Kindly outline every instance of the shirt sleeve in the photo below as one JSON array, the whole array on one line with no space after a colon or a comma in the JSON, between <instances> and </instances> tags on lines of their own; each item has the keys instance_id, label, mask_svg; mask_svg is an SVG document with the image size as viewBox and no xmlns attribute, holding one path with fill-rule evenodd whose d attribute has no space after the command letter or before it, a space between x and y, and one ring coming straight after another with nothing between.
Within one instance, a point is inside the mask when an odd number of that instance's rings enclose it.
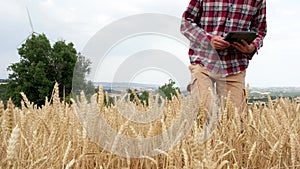
<instances>
[{"instance_id":1,"label":"shirt sleeve","mask_svg":"<svg viewBox=\"0 0 300 169\"><path fill-rule=\"evenodd\" d=\"M259 3L258 5L259 7L257 13L254 15L253 20L251 24L251 30L252 30L258 33L258 34L257 38L253 41L254 46L256 47L256 51L258 51L263 45L263 40L266 35L267 31L266 13L266 0L262 0L257 2Z\"/></svg>"},{"instance_id":2,"label":"shirt sleeve","mask_svg":"<svg viewBox=\"0 0 300 169\"><path fill-rule=\"evenodd\" d=\"M206 42L207 43L212 37L213 36L203 30L205 29L201 28L200 22L202 10L202 0L191 0L187 9L183 14L181 24L180 30L183 35L187 38L193 43L202 43Z\"/></svg>"}]
</instances>

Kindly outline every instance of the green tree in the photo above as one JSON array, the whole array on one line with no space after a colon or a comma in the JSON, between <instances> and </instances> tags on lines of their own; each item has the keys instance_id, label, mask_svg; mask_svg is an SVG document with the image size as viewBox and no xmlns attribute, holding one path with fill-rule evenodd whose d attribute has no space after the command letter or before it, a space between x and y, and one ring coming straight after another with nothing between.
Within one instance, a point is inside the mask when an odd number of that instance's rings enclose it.
<instances>
[{"instance_id":1,"label":"green tree","mask_svg":"<svg viewBox=\"0 0 300 169\"><path fill-rule=\"evenodd\" d=\"M9 81L7 85L7 96L11 98L19 107L21 99L20 92L24 92L27 96L29 100L35 102L39 106L43 105L46 96L51 97L53 87L55 82L58 82L60 86L60 96L63 97L68 96L72 90L72 78L75 65L78 58L81 58L80 62L86 66L81 69L82 80L85 76L89 71L90 61L87 60L77 52L72 43L65 44L67 43L64 41L57 41L51 46L50 42L44 34L40 35L33 35L18 49L18 53L20 56L20 62L9 65L8 70L12 72L9 75ZM84 80L81 82L84 83Z\"/></svg>"},{"instance_id":2,"label":"green tree","mask_svg":"<svg viewBox=\"0 0 300 169\"><path fill-rule=\"evenodd\" d=\"M2 82L2 85L0 81L0 101L3 101L3 103L6 103L7 99L6 96L5 92L6 93L7 88L7 84L3 84Z\"/></svg>"},{"instance_id":3,"label":"green tree","mask_svg":"<svg viewBox=\"0 0 300 169\"><path fill-rule=\"evenodd\" d=\"M30 100L35 102L40 105L44 101L45 97L50 95L48 91L52 89L54 83L51 83L50 79L46 78L47 71L47 67L49 64L51 52L51 46L49 40L43 35L36 36L33 34L31 38L26 40L26 41L18 50L20 57L20 62L12 64L8 68L8 70L13 72L9 76L9 81L7 87L7 95L12 98L12 99L16 105L20 105L21 97L19 93L21 92L25 92Z\"/></svg>"},{"instance_id":4,"label":"green tree","mask_svg":"<svg viewBox=\"0 0 300 169\"><path fill-rule=\"evenodd\" d=\"M75 95L79 95L81 91L84 91L85 93L88 97L97 92L92 82L85 79L85 76L90 73L90 64L91 64L90 60L86 60L84 56L79 53L77 57L77 61L74 68L73 75L72 85L73 91Z\"/></svg>"},{"instance_id":5,"label":"green tree","mask_svg":"<svg viewBox=\"0 0 300 169\"><path fill-rule=\"evenodd\" d=\"M58 41L53 45L52 50L51 57L49 65L49 78L53 81L57 81L60 85L60 96L63 96L70 93L72 89L72 80L74 68L77 58L77 52L75 49L73 44L71 43L66 44L64 41Z\"/></svg>"},{"instance_id":6,"label":"green tree","mask_svg":"<svg viewBox=\"0 0 300 169\"><path fill-rule=\"evenodd\" d=\"M157 90L158 93L165 98L169 99L170 101L172 98L172 96L177 96L177 90L180 94L180 89L177 87L175 87L175 82L171 79L170 78L169 83L164 84L164 85L159 87ZM148 91L144 91L138 92L138 90L137 89L131 90L133 89L127 89L127 94L128 92L130 101L137 102L137 101L134 95L136 95L138 99L144 106L145 103L147 107L149 104L149 93ZM161 103L161 100L159 100L159 103Z\"/></svg>"},{"instance_id":7,"label":"green tree","mask_svg":"<svg viewBox=\"0 0 300 169\"><path fill-rule=\"evenodd\" d=\"M141 103L142 104L144 105L145 103L147 107L149 104L149 92L145 91L143 91L139 93L138 92L137 88L136 90L135 88L133 92L132 89L127 89L128 94L129 92L129 97L130 101L137 102L134 96L136 94L137 97Z\"/></svg>"},{"instance_id":8,"label":"green tree","mask_svg":"<svg viewBox=\"0 0 300 169\"><path fill-rule=\"evenodd\" d=\"M174 86L175 84L175 82L171 79L169 79L169 83L164 84L164 85L159 87L158 89L158 93L163 96L164 96L168 99L171 100L172 98L172 96L177 96L177 94L176 89L180 94L180 90L179 88Z\"/></svg>"}]
</instances>

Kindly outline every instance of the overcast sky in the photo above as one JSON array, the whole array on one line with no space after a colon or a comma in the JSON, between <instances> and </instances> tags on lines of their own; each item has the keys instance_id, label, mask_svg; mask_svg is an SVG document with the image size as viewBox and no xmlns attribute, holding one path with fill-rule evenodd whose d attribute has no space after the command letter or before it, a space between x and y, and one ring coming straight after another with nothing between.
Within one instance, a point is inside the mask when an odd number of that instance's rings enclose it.
<instances>
[{"instance_id":1,"label":"overcast sky","mask_svg":"<svg viewBox=\"0 0 300 169\"><path fill-rule=\"evenodd\" d=\"M35 0L0 0L1 7L0 12L0 19L1 23L0 32L0 78L7 78L8 76L6 69L11 63L18 62L19 58L17 53L17 49L20 45L32 32L26 10L26 6L30 12L31 19L33 24L34 31L40 33L45 33L52 42L59 40L65 40L68 42L73 42L77 51L82 51L90 39L100 30L104 27L122 18L138 14L147 13L154 13L165 14L180 18L187 6L190 0L123 0L116 0L112 1L106 0ZM247 72L246 81L253 87L300 86L300 63L299 44L298 39L300 39L300 14L297 10L300 5L300 0L267 0L267 11L268 33L263 47L251 61ZM170 53L174 52L181 56L181 60L188 66L187 48L174 43L174 51L169 51L171 47L165 47ZM168 74L158 73L156 77L151 77L151 72L146 72L136 75L136 82L144 81L145 77L156 79L169 79ZM142 42L150 36L146 36L141 39L135 39L135 42ZM110 74L105 74L108 76L101 80L108 81L111 79ZM168 42L164 37L160 37L162 43ZM108 67L104 66L107 72L111 72ZM151 40L159 37L150 37ZM135 43L128 41L129 45ZM111 54L115 53L112 50ZM150 48L148 46L145 50Z\"/></svg>"}]
</instances>

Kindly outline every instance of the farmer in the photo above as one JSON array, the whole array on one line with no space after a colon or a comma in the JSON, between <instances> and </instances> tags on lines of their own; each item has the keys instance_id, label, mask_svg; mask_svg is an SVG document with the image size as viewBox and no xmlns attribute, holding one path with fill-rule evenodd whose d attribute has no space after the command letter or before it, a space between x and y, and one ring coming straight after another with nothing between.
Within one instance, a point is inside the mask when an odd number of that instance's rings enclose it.
<instances>
[{"instance_id":1,"label":"farmer","mask_svg":"<svg viewBox=\"0 0 300 169\"><path fill-rule=\"evenodd\" d=\"M191 0L187 9L183 14L180 31L190 42L189 56L191 64L189 68L193 77L191 84L192 88L196 86L201 97L206 98L205 107L209 110L213 102L213 97L209 94L214 91L220 96L226 97L230 90L230 100L234 106L238 108L241 113L245 112L246 105L245 88L245 80L246 70L252 57L262 47L264 38L267 32L266 13L266 0ZM223 39L229 31L252 31L257 33L257 37L252 42L248 43L244 40L237 42L229 43Z\"/></svg>"}]
</instances>

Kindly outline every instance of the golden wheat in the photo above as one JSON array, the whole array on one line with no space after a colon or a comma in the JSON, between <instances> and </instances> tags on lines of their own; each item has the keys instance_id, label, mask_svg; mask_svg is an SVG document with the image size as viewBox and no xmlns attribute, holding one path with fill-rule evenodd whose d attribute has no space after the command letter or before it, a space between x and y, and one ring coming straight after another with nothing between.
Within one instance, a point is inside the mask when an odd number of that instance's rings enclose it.
<instances>
[{"instance_id":1,"label":"golden wheat","mask_svg":"<svg viewBox=\"0 0 300 169\"><path fill-rule=\"evenodd\" d=\"M300 139L299 135L300 127L300 106L295 101L284 99L269 100L267 105L258 102L249 106L248 115L242 121L240 116L228 99L224 107L215 110L223 113L221 118L217 113L210 117L210 122L215 123L220 119L218 125L212 133L209 139L200 142L201 133L207 123L208 112L204 108L204 102L201 102L197 117L193 123L190 131L169 150L157 149L158 155L152 156L144 156L140 158L131 158L129 152L123 157L111 153L95 143L88 133L90 128L83 127L82 120L84 113L92 113L88 120L97 125L96 117L102 116L107 124L120 135L137 139L150 138L162 134L162 138L166 141L164 145L170 143L174 137L168 131L180 116L180 110L186 111L186 117L191 110L183 104L187 96L173 97L172 100L163 102L163 113L156 119L148 124L142 124L126 119L118 110L126 108L126 104L139 113L151 113L158 104L158 97L154 97L150 93L149 106L145 106L135 97L134 103L126 102L126 99L120 101L119 108L115 105L104 105L104 97L108 100L108 94L102 92L103 88L99 86L99 92L88 100L83 93L70 105L59 99L58 84L54 88L52 98L45 101L45 105L39 108L27 99L25 94L21 94L23 99L21 108L15 108L10 99L6 109L0 102L0 120L1 124L0 137L0 168L91 168L114 169L138 169L143 168L176 169L187 168L191 169L208 168L220 169L227 168L300 168ZM116 137L112 143L112 149L117 149L116 145L123 145L121 137ZM95 131L101 131L101 128L96 128ZM136 145L137 149L143 145Z\"/></svg>"}]
</instances>

